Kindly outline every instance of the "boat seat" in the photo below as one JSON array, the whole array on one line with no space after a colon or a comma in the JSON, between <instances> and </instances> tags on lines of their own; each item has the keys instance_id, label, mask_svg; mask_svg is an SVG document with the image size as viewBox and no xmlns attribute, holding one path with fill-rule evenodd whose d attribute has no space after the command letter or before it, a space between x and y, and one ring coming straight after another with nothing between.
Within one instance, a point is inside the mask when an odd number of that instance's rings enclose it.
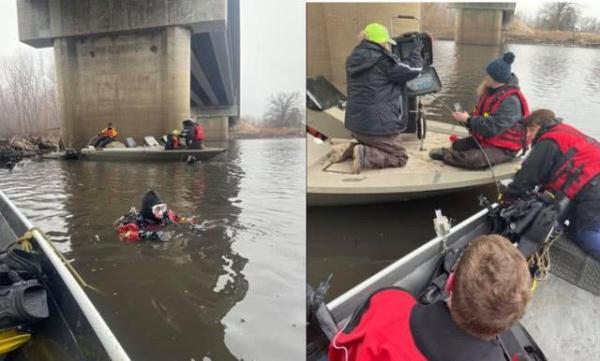
<instances>
[{"instance_id":1,"label":"boat seat","mask_svg":"<svg viewBox=\"0 0 600 361\"><path fill-rule=\"evenodd\" d=\"M137 145L135 141L132 137L127 137L125 140L125 146L128 148L135 148Z\"/></svg>"},{"instance_id":2,"label":"boat seat","mask_svg":"<svg viewBox=\"0 0 600 361\"><path fill-rule=\"evenodd\" d=\"M148 146L153 147L160 147L160 145L156 139L152 136L145 136L144 139L145 142Z\"/></svg>"}]
</instances>

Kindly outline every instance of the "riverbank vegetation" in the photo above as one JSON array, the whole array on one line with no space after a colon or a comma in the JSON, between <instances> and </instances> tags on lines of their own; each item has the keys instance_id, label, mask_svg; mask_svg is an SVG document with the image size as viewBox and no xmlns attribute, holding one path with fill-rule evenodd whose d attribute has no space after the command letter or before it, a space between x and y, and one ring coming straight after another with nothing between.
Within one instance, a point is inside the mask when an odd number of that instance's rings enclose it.
<instances>
[{"instance_id":1,"label":"riverbank vegetation","mask_svg":"<svg viewBox=\"0 0 600 361\"><path fill-rule=\"evenodd\" d=\"M20 50L14 54L0 59L0 137L11 138L16 135L24 136L29 135L45 135L59 127L58 112L58 105L55 88L55 73L52 58L41 52Z\"/></svg>"},{"instance_id":2,"label":"riverbank vegetation","mask_svg":"<svg viewBox=\"0 0 600 361\"><path fill-rule=\"evenodd\" d=\"M528 15L518 11L504 29L504 39L508 43L545 44L567 46L592 47L600 47L600 18L584 15L579 4L571 2L550 2L542 4L535 15ZM446 3L422 3L422 14L423 28L437 39L454 40L454 10L448 7Z\"/></svg>"},{"instance_id":3,"label":"riverbank vegetation","mask_svg":"<svg viewBox=\"0 0 600 361\"><path fill-rule=\"evenodd\" d=\"M267 101L267 109L264 115L260 118L248 116L242 117L230 133L233 137L238 139L249 138L277 138L300 137L304 137L304 115L301 92L280 92L270 96Z\"/></svg>"}]
</instances>

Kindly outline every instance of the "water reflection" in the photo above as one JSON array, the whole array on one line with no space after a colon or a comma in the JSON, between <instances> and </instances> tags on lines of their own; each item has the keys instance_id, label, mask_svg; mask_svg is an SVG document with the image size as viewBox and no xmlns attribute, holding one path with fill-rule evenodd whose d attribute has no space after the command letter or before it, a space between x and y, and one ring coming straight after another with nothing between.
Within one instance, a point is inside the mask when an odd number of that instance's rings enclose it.
<instances>
[{"instance_id":1,"label":"water reflection","mask_svg":"<svg viewBox=\"0 0 600 361\"><path fill-rule=\"evenodd\" d=\"M450 216L459 221L477 210L476 196L483 192L493 196L493 188L486 188L435 198L394 204L331 208L310 208L308 215L308 257L309 281L313 284L334 272L334 277L330 297L340 294L425 242L433 236L432 220L434 208L441 208ZM443 90L437 95L450 105L458 101L464 109L472 109L476 101L476 89L484 75L484 69L488 62L507 50L514 52L516 57L513 67L532 109L547 107L553 110L567 121L593 136L600 137L600 129L597 125L596 114L600 113L600 84L597 80L600 75L600 49L508 44L504 48L466 45L458 45L451 41L435 41L434 46L434 64L443 83ZM450 122L450 115L441 102L430 97L424 97L424 101L430 120Z\"/></svg>"},{"instance_id":2,"label":"water reflection","mask_svg":"<svg viewBox=\"0 0 600 361\"><path fill-rule=\"evenodd\" d=\"M32 164L1 175L0 187L35 224L45 229L85 279L101 291L88 293L131 357L136 360L216 360L265 359L266 354L282 359L301 343L302 334L288 330L290 323L302 321L290 308L303 301L291 288L303 290L303 281L304 218L296 215L304 209L304 177L291 173L304 167L303 140L230 142L228 153L209 162L189 166L182 163L45 162ZM122 244L112 227L113 221L133 206L139 207L142 195L147 189L155 189L174 211L185 216L197 216L202 222L197 230L185 225L171 226L172 241L165 243ZM281 302L277 308L291 317L256 324L250 315L264 313L266 302L274 302L276 293ZM271 348L262 336L283 328L280 346ZM280 246L287 250L274 253Z\"/></svg>"}]
</instances>

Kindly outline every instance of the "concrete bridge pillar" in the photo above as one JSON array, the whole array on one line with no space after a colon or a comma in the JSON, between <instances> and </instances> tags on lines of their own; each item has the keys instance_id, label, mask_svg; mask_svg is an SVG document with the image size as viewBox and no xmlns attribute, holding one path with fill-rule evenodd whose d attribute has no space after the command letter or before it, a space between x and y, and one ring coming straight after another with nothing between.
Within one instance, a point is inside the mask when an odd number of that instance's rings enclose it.
<instances>
[{"instance_id":1,"label":"concrete bridge pillar","mask_svg":"<svg viewBox=\"0 0 600 361\"><path fill-rule=\"evenodd\" d=\"M57 85L66 145L82 146L110 121L122 135L138 135L136 141L141 142L143 135L154 135L165 134L168 130L181 127L181 121L190 116L190 31L183 27L174 26L129 33L54 39L55 58L57 73Z\"/></svg>"},{"instance_id":2,"label":"concrete bridge pillar","mask_svg":"<svg viewBox=\"0 0 600 361\"><path fill-rule=\"evenodd\" d=\"M83 147L98 131L111 121L120 133L119 138L132 137L140 144L146 135L158 137L175 128L180 128L183 120L196 113L222 118L239 116L239 0L137 0L133 1L31 0L16 0L20 41L36 48L54 47L57 87L65 146ZM227 137L227 129L211 121L207 128L213 129L217 141ZM190 111L192 106L198 108L197 112Z\"/></svg>"},{"instance_id":3,"label":"concrete bridge pillar","mask_svg":"<svg viewBox=\"0 0 600 361\"><path fill-rule=\"evenodd\" d=\"M515 3L452 3L448 5L455 9L455 39L456 43L497 46L501 44L502 40L502 31L507 19L510 19L515 8Z\"/></svg>"}]
</instances>

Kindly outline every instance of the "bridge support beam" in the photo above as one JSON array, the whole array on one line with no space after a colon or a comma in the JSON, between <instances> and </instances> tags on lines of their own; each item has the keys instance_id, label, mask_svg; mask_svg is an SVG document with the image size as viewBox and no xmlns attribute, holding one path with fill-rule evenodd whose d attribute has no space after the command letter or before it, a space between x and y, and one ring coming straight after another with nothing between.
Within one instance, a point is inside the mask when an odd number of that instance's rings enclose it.
<instances>
[{"instance_id":1,"label":"bridge support beam","mask_svg":"<svg viewBox=\"0 0 600 361\"><path fill-rule=\"evenodd\" d=\"M207 141L222 142L229 140L229 117L223 116L211 116L209 117L198 117L197 120L198 123L203 125L205 132L205 136Z\"/></svg>"},{"instance_id":2,"label":"bridge support beam","mask_svg":"<svg viewBox=\"0 0 600 361\"><path fill-rule=\"evenodd\" d=\"M57 87L66 145L81 147L99 130L111 121L121 134L131 136L141 143L143 135L158 135L180 126L182 120L190 116L190 31L182 27L171 27L120 34L83 36L70 38L58 38L54 40L55 58L57 73Z\"/></svg>"},{"instance_id":3,"label":"bridge support beam","mask_svg":"<svg viewBox=\"0 0 600 361\"><path fill-rule=\"evenodd\" d=\"M503 25L510 19L515 8L515 3L451 3L449 6L455 9L455 14L456 18L455 25L455 43L496 46L501 45Z\"/></svg>"}]
</instances>

